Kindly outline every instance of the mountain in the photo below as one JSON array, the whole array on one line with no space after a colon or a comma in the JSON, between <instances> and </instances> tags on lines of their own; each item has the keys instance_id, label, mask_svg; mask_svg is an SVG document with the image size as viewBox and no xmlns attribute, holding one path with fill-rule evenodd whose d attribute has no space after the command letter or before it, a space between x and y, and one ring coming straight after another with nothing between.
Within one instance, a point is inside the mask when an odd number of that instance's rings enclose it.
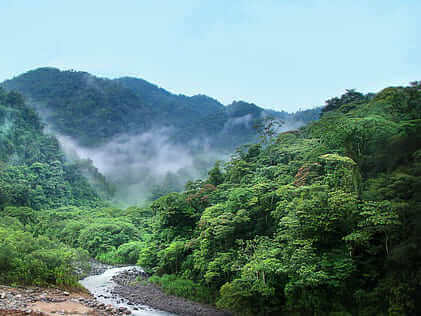
<instances>
[{"instance_id":1,"label":"mountain","mask_svg":"<svg viewBox=\"0 0 421 316\"><path fill-rule=\"evenodd\" d=\"M7 205L26 206L34 209L58 207L68 205L82 205L95 206L101 203L97 194L85 179L84 175L89 175L93 181L99 185L100 181L106 186L105 181L92 165L86 162L81 165L79 161L71 163L66 160L57 139L53 136L44 133L44 125L34 111L25 104L22 96L15 92L6 92L0 88L0 208Z\"/></svg>"},{"instance_id":2,"label":"mountain","mask_svg":"<svg viewBox=\"0 0 421 316\"><path fill-rule=\"evenodd\" d=\"M226 107L216 100L204 95L187 96L173 94L142 79L126 77L113 80L96 77L85 72L71 71L63 71L53 68L38 68L2 83L3 88L21 92L52 128L60 134L73 137L79 144L92 147L105 143L114 137L125 134L140 134L155 128L168 127L174 129L171 140L176 143L185 143L194 140L203 140L204 138L216 148L222 148L231 150L245 142L253 140L255 133L252 122L268 114L284 119L294 119L292 115L282 112L264 110L256 105L240 101ZM231 138L229 142L223 140L227 137Z\"/></svg>"},{"instance_id":3,"label":"mountain","mask_svg":"<svg viewBox=\"0 0 421 316\"><path fill-rule=\"evenodd\" d=\"M7 91L16 91L24 95L27 102L40 115L47 127L59 140L68 158L77 157L91 160L94 168L106 176L117 188L116 199L133 203L146 198L153 198L172 191L179 191L187 180L205 176L216 160L226 160L235 149L241 145L256 141L259 137L255 126L269 115L285 122L281 130L295 129L310 121L319 118L320 108L306 111L292 114L264 109L254 104L241 101L236 101L227 106L210 97L204 95L186 96L171 93L142 79L125 77L114 80L96 77L86 72L72 71L63 71L53 68L39 68L18 76L1 84Z\"/></svg>"},{"instance_id":4,"label":"mountain","mask_svg":"<svg viewBox=\"0 0 421 316\"><path fill-rule=\"evenodd\" d=\"M201 117L211 114L219 110L223 110L224 106L216 100L205 95L197 95L190 97L183 95L175 95L161 88L142 79L127 77L121 77L123 78L115 79L114 81L129 89L133 92L146 104L151 107L159 107L160 112L164 112L168 111L176 114L183 112L188 116L194 114Z\"/></svg>"},{"instance_id":5,"label":"mountain","mask_svg":"<svg viewBox=\"0 0 421 316\"><path fill-rule=\"evenodd\" d=\"M184 192L168 194L154 201L149 208L151 238L142 245L138 257L138 264L155 275L151 280L168 292L209 303L213 303L238 315L419 315L421 310L421 194L421 82L414 82L411 86L387 88L374 95L365 96L349 90L339 98L334 98L320 120L311 123L299 130L270 137L265 145L258 143L242 149L223 166L217 165L210 171L208 178L189 183Z\"/></svg>"},{"instance_id":6,"label":"mountain","mask_svg":"<svg viewBox=\"0 0 421 316\"><path fill-rule=\"evenodd\" d=\"M31 105L38 111L45 121L49 123L51 127L61 134L73 137L82 144L91 146L103 142L120 133L124 133L133 128L144 130L150 126L153 114L130 90L121 87L110 80L97 78L83 72L68 71L62 72L53 68L41 68L24 74L12 80L4 82L3 86L8 90L14 90L23 94Z\"/></svg>"},{"instance_id":7,"label":"mountain","mask_svg":"<svg viewBox=\"0 0 421 316\"><path fill-rule=\"evenodd\" d=\"M263 125L263 141L242 147L225 164L217 163L202 179L188 182L183 192L170 192L144 205L119 209L102 203L83 176L82 164L92 167L89 160L73 163L63 156L62 147L70 152L72 139L62 134L60 142L46 130L36 112L25 104L20 94L0 89L0 250L0 283L60 286L77 286L77 278L73 272L75 263L82 263L90 257L111 264L138 264L153 276L148 279L170 294L215 305L241 315L418 315L421 308L421 194L421 81L406 87L390 87L371 95L363 95L349 89L342 97L331 99L321 118L297 130L275 133L273 124ZM165 170L174 170L174 164L190 161L177 171L181 174L191 172L198 155L193 160L186 148L168 141L164 134L145 132L140 135L119 137L102 146L80 148L97 163L114 168L114 172L121 172L128 182L136 180L135 175L143 168L151 172L140 172L148 181L162 173L169 186L175 179ZM217 119L236 114L231 124L246 127L248 118L261 114L260 107L242 102L236 102L216 114ZM313 117L311 112L299 111L295 117ZM117 161L123 168L115 170ZM104 163L111 158L112 164Z\"/></svg>"}]
</instances>

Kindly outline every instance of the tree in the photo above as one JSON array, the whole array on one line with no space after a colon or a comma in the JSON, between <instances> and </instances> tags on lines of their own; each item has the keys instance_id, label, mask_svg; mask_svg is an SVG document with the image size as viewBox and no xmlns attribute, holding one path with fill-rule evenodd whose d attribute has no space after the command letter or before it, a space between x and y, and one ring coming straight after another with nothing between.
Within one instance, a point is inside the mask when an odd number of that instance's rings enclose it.
<instances>
[{"instance_id":1,"label":"tree","mask_svg":"<svg viewBox=\"0 0 421 316\"><path fill-rule=\"evenodd\" d=\"M220 166L221 162L219 161L217 161L212 169L208 172L209 178L208 177L208 182L213 185L216 186L224 182L224 176L220 169Z\"/></svg>"},{"instance_id":2,"label":"tree","mask_svg":"<svg viewBox=\"0 0 421 316\"><path fill-rule=\"evenodd\" d=\"M271 116L265 116L263 119L259 120L255 123L254 127L260 136L259 136L263 144L267 145L271 143L274 139L274 138L277 134L279 129L283 124L284 122Z\"/></svg>"},{"instance_id":3,"label":"tree","mask_svg":"<svg viewBox=\"0 0 421 316\"><path fill-rule=\"evenodd\" d=\"M331 98L326 101L326 105L323 109L322 107L322 111L321 115L323 115L328 112L339 109L342 105L349 104L354 102L358 102L361 103L368 100L367 99L362 93L355 91L355 89L346 89L346 93L342 95L338 98L338 97Z\"/></svg>"}]
</instances>

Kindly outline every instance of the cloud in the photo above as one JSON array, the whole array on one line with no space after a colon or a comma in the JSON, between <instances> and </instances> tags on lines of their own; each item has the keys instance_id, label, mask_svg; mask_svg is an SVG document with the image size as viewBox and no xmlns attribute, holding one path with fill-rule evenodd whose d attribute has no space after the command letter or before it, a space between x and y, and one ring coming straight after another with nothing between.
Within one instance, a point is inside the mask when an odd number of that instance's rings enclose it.
<instances>
[{"instance_id":1,"label":"cloud","mask_svg":"<svg viewBox=\"0 0 421 316\"><path fill-rule=\"evenodd\" d=\"M93 164L116 188L115 201L127 205L137 204L156 195L157 190L177 191L182 190L186 181L201 178L205 178L209 169L216 160L227 160L230 155L212 149L212 139L200 138L194 138L187 143L177 144L171 141L178 132L175 128L161 127L138 134L129 134L119 135L103 145L95 148L81 146L71 137L58 134L55 130L50 130L58 139L66 156L70 160L87 159L91 160ZM250 128L254 120L250 113L241 117L233 118L227 121L218 137L230 138L231 132L238 128ZM277 131L279 133L301 127L304 122L287 119Z\"/></svg>"},{"instance_id":2,"label":"cloud","mask_svg":"<svg viewBox=\"0 0 421 316\"><path fill-rule=\"evenodd\" d=\"M226 132L227 132L239 126L243 125L243 126L248 128L250 127L253 120L253 118L252 114L248 114L240 117L230 118L224 125L223 131Z\"/></svg>"},{"instance_id":3,"label":"cloud","mask_svg":"<svg viewBox=\"0 0 421 316\"><path fill-rule=\"evenodd\" d=\"M206 171L215 160L222 158L220 154L210 151L207 145L201 146L201 152L190 153L189 146L172 144L169 139L174 132L172 128L157 128L141 134L133 135L120 135L102 146L95 148L89 148L81 146L71 137L58 134L56 135L66 155L70 160L83 159L90 159L98 170L117 187L116 198L128 204L137 203L150 197L154 187L161 185L169 185L169 180L172 188L182 189L186 181L206 175ZM192 143L202 143L194 139Z\"/></svg>"},{"instance_id":4,"label":"cloud","mask_svg":"<svg viewBox=\"0 0 421 316\"><path fill-rule=\"evenodd\" d=\"M284 122L279 128L277 132L280 133L292 130L296 130L305 125L306 124L302 121L293 120L289 119L290 120L285 120Z\"/></svg>"}]
</instances>

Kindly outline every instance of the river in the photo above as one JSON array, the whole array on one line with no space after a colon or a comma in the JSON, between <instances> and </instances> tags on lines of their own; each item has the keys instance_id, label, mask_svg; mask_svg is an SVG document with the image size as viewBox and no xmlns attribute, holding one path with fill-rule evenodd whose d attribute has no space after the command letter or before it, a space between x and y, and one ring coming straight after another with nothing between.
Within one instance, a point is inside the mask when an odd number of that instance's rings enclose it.
<instances>
[{"instance_id":1,"label":"river","mask_svg":"<svg viewBox=\"0 0 421 316\"><path fill-rule=\"evenodd\" d=\"M80 284L86 288L97 300L105 304L110 304L115 307L124 307L128 309L132 312L132 315L141 316L172 316L177 315L158 310L145 305L135 305L127 300L114 293L111 293L116 284L112 279L115 276L127 270L133 270L142 271L141 268L134 266L129 266L125 267L109 268L100 274L88 276L80 281Z\"/></svg>"}]
</instances>

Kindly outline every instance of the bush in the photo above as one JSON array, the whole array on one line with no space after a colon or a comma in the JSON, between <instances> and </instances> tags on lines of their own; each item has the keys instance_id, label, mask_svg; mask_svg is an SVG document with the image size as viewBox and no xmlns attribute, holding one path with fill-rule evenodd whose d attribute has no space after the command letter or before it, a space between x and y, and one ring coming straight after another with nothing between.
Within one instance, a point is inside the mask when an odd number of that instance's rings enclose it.
<instances>
[{"instance_id":1,"label":"bush","mask_svg":"<svg viewBox=\"0 0 421 316\"><path fill-rule=\"evenodd\" d=\"M210 304L214 302L214 298L209 288L205 287L194 282L186 279L180 278L175 275L164 274L162 277L155 275L149 278L149 282L159 285L163 290L166 294L184 297L188 299L204 303Z\"/></svg>"},{"instance_id":2,"label":"bush","mask_svg":"<svg viewBox=\"0 0 421 316\"><path fill-rule=\"evenodd\" d=\"M137 239L138 231L133 224L125 222L115 221L111 221L104 223L94 223L89 225L80 232L79 238L79 245L83 248L89 251L90 254L95 257L111 251L119 246L132 240Z\"/></svg>"},{"instance_id":3,"label":"bush","mask_svg":"<svg viewBox=\"0 0 421 316\"><path fill-rule=\"evenodd\" d=\"M143 242L137 241L133 241L131 242L125 243L119 246L117 249L113 248L110 251L98 254L96 257L96 259L104 263L111 264L136 264L139 258L139 255L143 246Z\"/></svg>"},{"instance_id":4,"label":"bush","mask_svg":"<svg viewBox=\"0 0 421 316\"><path fill-rule=\"evenodd\" d=\"M51 284L68 287L79 287L78 280L76 275L73 270L72 263L81 259L84 253L80 251L66 247L62 244L52 241L43 236L35 237L30 232L25 232L14 227L10 228L0 225L0 283L7 284L14 284L37 285L43 286Z\"/></svg>"}]
</instances>

